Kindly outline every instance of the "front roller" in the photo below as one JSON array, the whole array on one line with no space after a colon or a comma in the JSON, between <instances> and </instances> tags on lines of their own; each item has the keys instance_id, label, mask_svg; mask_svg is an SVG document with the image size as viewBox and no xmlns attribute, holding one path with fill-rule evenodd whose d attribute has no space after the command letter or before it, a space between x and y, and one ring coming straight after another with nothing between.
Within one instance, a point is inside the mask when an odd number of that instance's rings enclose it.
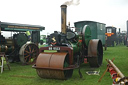
<instances>
[{"instance_id":1,"label":"front roller","mask_svg":"<svg viewBox=\"0 0 128 85\"><path fill-rule=\"evenodd\" d=\"M36 70L39 77L43 78L58 79L67 79L71 77L73 72L73 68L69 65L69 60L68 56L69 57L68 53L64 52L47 53L46 53L44 52L45 53L40 53L36 61L36 64L33 66Z\"/></svg>"},{"instance_id":2,"label":"front roller","mask_svg":"<svg viewBox=\"0 0 128 85\"><path fill-rule=\"evenodd\" d=\"M91 40L90 40L88 48L88 61L91 67L97 67L101 66L103 58L103 49L101 40L97 39L93 39Z\"/></svg>"}]
</instances>

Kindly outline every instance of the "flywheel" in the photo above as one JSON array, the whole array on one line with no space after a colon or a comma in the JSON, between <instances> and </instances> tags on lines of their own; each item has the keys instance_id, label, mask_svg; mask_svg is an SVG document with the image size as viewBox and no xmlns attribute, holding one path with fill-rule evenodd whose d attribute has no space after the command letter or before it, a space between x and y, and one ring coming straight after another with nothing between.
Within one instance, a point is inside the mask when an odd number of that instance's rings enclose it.
<instances>
[{"instance_id":1,"label":"flywheel","mask_svg":"<svg viewBox=\"0 0 128 85\"><path fill-rule=\"evenodd\" d=\"M85 46L88 46L89 42L91 39L91 30L89 26L87 25L85 25L82 30L83 42Z\"/></svg>"}]
</instances>

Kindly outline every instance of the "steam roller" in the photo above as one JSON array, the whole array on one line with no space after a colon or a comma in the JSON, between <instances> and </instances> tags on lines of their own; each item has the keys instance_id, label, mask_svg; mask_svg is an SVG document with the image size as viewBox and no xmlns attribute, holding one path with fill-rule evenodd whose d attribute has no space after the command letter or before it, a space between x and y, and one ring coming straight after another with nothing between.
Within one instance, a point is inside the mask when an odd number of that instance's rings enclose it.
<instances>
[{"instance_id":1,"label":"steam roller","mask_svg":"<svg viewBox=\"0 0 128 85\"><path fill-rule=\"evenodd\" d=\"M61 5L61 32L58 32L56 31L48 36L47 39L47 46L41 47L39 51L39 54L37 58L36 62L33 66L33 68L35 68L39 77L43 78L58 79L68 79L72 76L74 68L79 68L82 63L84 63L84 61L86 58L91 67L97 67L101 66L103 57L103 49L101 40L97 39L91 39L91 32L90 27L86 25L82 28L75 28L76 31L71 30L71 29L70 25L66 26L66 10L67 6L65 5Z\"/></svg>"}]
</instances>

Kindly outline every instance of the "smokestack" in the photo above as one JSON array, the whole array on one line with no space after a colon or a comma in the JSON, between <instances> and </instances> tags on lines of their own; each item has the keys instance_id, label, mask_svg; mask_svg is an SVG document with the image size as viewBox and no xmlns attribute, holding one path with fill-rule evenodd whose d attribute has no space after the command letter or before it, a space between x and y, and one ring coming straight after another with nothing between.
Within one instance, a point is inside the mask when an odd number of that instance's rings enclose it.
<instances>
[{"instance_id":1,"label":"smokestack","mask_svg":"<svg viewBox=\"0 0 128 85\"><path fill-rule=\"evenodd\" d=\"M120 27L119 29L119 35L120 33Z\"/></svg>"},{"instance_id":2,"label":"smokestack","mask_svg":"<svg viewBox=\"0 0 128 85\"><path fill-rule=\"evenodd\" d=\"M128 36L128 19L127 21L127 38Z\"/></svg>"},{"instance_id":3,"label":"smokestack","mask_svg":"<svg viewBox=\"0 0 128 85\"><path fill-rule=\"evenodd\" d=\"M1 34L1 20L0 22L0 36Z\"/></svg>"},{"instance_id":4,"label":"smokestack","mask_svg":"<svg viewBox=\"0 0 128 85\"><path fill-rule=\"evenodd\" d=\"M127 23L127 40L126 38L127 42L126 45L127 43L127 48L128 46L128 19L126 23Z\"/></svg>"},{"instance_id":5,"label":"smokestack","mask_svg":"<svg viewBox=\"0 0 128 85\"><path fill-rule=\"evenodd\" d=\"M66 15L67 9L67 5L61 5L61 32L65 34L66 32Z\"/></svg>"}]
</instances>

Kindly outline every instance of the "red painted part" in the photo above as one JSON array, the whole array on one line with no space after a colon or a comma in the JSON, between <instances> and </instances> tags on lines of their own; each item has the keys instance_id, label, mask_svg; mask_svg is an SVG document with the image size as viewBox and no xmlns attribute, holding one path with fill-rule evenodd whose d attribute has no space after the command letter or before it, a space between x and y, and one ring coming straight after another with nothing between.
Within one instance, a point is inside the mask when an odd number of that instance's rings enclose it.
<instances>
[{"instance_id":1,"label":"red painted part","mask_svg":"<svg viewBox=\"0 0 128 85\"><path fill-rule=\"evenodd\" d=\"M84 63L87 63L87 58L84 58Z\"/></svg>"},{"instance_id":2,"label":"red painted part","mask_svg":"<svg viewBox=\"0 0 128 85\"><path fill-rule=\"evenodd\" d=\"M60 46L59 45L60 50L57 50L62 52L64 51L67 51L69 55L69 64L72 65L73 65L73 48L64 46ZM39 53L44 52L44 50L49 50L49 48L50 47L51 47L52 48L52 46L49 46L49 47L42 47L39 49ZM59 47L57 46L53 46L53 47Z\"/></svg>"},{"instance_id":3,"label":"red painted part","mask_svg":"<svg viewBox=\"0 0 128 85\"><path fill-rule=\"evenodd\" d=\"M115 71L113 67L109 66L108 72L109 71L113 80L113 84L117 83L115 82L117 81L115 81L118 76L117 77L117 72Z\"/></svg>"},{"instance_id":4,"label":"red painted part","mask_svg":"<svg viewBox=\"0 0 128 85\"><path fill-rule=\"evenodd\" d=\"M110 37L111 36L115 34L113 33L106 33L104 34Z\"/></svg>"},{"instance_id":5,"label":"red painted part","mask_svg":"<svg viewBox=\"0 0 128 85\"><path fill-rule=\"evenodd\" d=\"M79 40L80 43L82 43L82 40Z\"/></svg>"},{"instance_id":6,"label":"red painted part","mask_svg":"<svg viewBox=\"0 0 128 85\"><path fill-rule=\"evenodd\" d=\"M56 43L55 41L54 43L50 43L53 45L57 44Z\"/></svg>"}]
</instances>

